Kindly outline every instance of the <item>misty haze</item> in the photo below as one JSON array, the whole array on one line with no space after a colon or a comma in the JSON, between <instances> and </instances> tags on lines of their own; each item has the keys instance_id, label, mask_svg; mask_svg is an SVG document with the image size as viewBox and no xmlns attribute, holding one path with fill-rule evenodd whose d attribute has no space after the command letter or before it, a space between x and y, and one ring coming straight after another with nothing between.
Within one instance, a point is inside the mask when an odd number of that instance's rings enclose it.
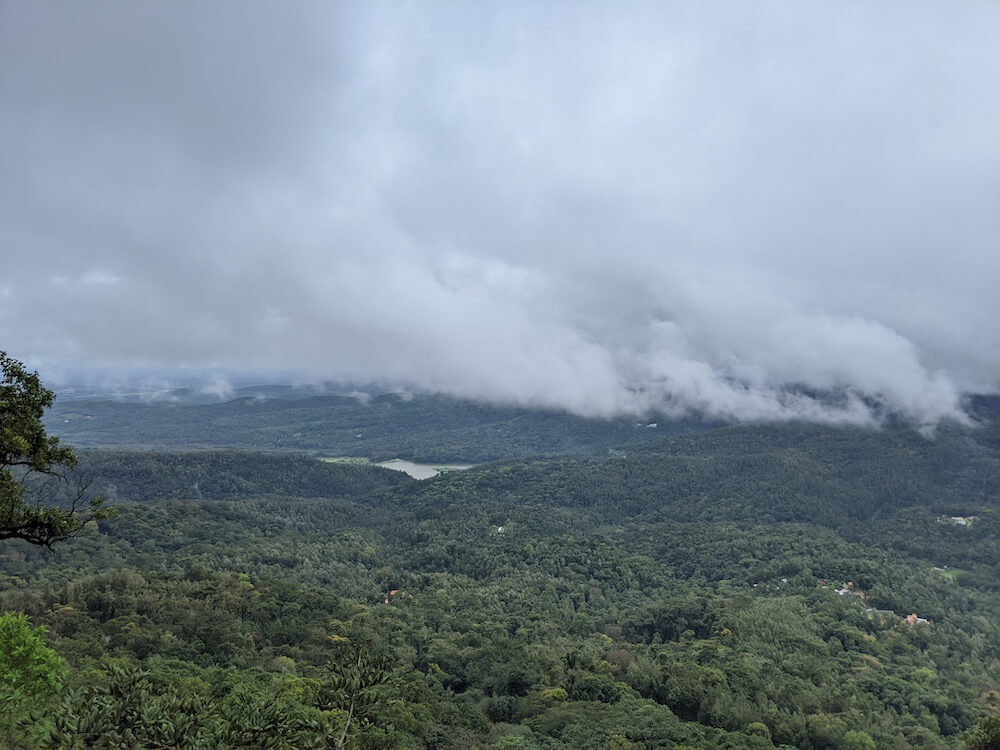
<instances>
[{"instance_id":1,"label":"misty haze","mask_svg":"<svg viewBox=\"0 0 1000 750\"><path fill-rule=\"evenodd\" d=\"M212 2L193 10L102 2L64 9L17 1L6 5L0 30L1 243L7 250L0 286L0 340L56 383L72 383L107 367L120 379L137 370L278 373L308 380L387 381L442 393L605 416L657 408L743 419L805 418L858 424L872 421L871 400L921 423L963 418L962 392L996 392L1000 369L998 175L997 10L992 3L969 3L947 14L947 31L931 6L708 8L639 3L628 9L508 4L486 7L303 4L295 10ZM782 391L789 384L852 394L838 407Z\"/></svg>"}]
</instances>

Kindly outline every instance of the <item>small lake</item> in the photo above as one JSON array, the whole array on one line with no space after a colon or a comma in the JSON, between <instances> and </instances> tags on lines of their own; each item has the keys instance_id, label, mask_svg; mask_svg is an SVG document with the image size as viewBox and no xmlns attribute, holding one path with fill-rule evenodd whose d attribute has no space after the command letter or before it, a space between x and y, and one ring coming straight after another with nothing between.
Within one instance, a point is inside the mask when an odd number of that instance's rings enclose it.
<instances>
[{"instance_id":1,"label":"small lake","mask_svg":"<svg viewBox=\"0 0 1000 750\"><path fill-rule=\"evenodd\" d=\"M463 470L471 468L473 464L423 464L401 459L393 459L373 464L381 467L404 472L418 480L428 479L446 471Z\"/></svg>"}]
</instances>

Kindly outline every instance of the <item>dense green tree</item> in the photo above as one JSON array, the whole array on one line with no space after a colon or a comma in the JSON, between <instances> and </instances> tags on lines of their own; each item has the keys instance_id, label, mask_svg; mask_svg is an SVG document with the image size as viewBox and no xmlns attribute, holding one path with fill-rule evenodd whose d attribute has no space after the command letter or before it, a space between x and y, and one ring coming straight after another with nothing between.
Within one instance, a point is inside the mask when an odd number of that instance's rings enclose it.
<instances>
[{"instance_id":1,"label":"dense green tree","mask_svg":"<svg viewBox=\"0 0 1000 750\"><path fill-rule=\"evenodd\" d=\"M26 616L20 613L7 612L0 615L0 747L11 748L27 746L27 728L31 723L31 710L44 704L55 696L61 688L65 670L61 657L45 643L44 628L32 628Z\"/></svg>"},{"instance_id":2,"label":"dense green tree","mask_svg":"<svg viewBox=\"0 0 1000 750\"><path fill-rule=\"evenodd\" d=\"M965 740L968 750L1000 750L1000 716L984 717L976 727L965 736Z\"/></svg>"},{"instance_id":3,"label":"dense green tree","mask_svg":"<svg viewBox=\"0 0 1000 750\"><path fill-rule=\"evenodd\" d=\"M237 688L234 692L237 699L230 701L213 700L188 686L168 684L158 684L149 671L124 664L112 663L101 683L65 692L57 710L38 742L38 747L62 750L93 748L108 750L131 750L135 748L174 748L181 750L290 750L294 748L327 747L328 734L319 723L304 721L287 710L268 691Z\"/></svg>"},{"instance_id":4,"label":"dense green tree","mask_svg":"<svg viewBox=\"0 0 1000 750\"><path fill-rule=\"evenodd\" d=\"M43 698L55 693L61 685L62 661L56 652L45 644L43 628L32 629L26 616L20 613L8 612L0 615L0 701Z\"/></svg>"},{"instance_id":5,"label":"dense green tree","mask_svg":"<svg viewBox=\"0 0 1000 750\"><path fill-rule=\"evenodd\" d=\"M857 730L849 730L843 736L838 746L839 750L876 750L877 747L873 739L866 732Z\"/></svg>"},{"instance_id":6,"label":"dense green tree","mask_svg":"<svg viewBox=\"0 0 1000 750\"><path fill-rule=\"evenodd\" d=\"M26 480L41 477L51 480L68 481L66 472L76 466L77 460L72 448L61 445L58 438L48 436L42 422L44 411L54 402L54 392L42 386L37 372L29 372L21 363L0 350L0 539L20 539L30 543L50 547L53 543L73 536L91 519L107 517L109 509L102 507L102 499L98 497L86 499L85 487L80 487L65 506L46 503L45 482L33 482L32 487L34 499L30 500Z\"/></svg>"},{"instance_id":7,"label":"dense green tree","mask_svg":"<svg viewBox=\"0 0 1000 750\"><path fill-rule=\"evenodd\" d=\"M332 643L342 651L339 658L328 665L329 674L322 688L319 703L323 709L339 711L343 723L332 748L345 748L356 727L371 722L384 700L379 688L389 680L388 664L383 658L371 655L367 649L357 644L348 645L342 637L333 636Z\"/></svg>"}]
</instances>

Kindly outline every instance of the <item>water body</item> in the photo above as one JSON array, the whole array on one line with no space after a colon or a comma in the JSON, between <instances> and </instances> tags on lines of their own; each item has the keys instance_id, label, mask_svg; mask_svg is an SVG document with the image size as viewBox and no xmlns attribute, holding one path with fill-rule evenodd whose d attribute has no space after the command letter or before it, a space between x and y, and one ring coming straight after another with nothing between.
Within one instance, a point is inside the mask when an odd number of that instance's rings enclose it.
<instances>
[{"instance_id":1,"label":"water body","mask_svg":"<svg viewBox=\"0 0 1000 750\"><path fill-rule=\"evenodd\" d=\"M400 459L394 459L377 463L375 465L393 470L402 471L414 478L419 480L433 478L444 471L463 470L471 468L473 464L422 464Z\"/></svg>"}]
</instances>

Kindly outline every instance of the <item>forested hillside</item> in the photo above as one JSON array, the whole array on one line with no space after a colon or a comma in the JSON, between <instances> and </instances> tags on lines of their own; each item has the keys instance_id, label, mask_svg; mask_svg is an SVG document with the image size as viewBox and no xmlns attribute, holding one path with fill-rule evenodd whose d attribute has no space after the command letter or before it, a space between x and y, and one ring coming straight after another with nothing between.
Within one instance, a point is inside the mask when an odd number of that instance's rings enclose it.
<instances>
[{"instance_id":1,"label":"forested hillside","mask_svg":"<svg viewBox=\"0 0 1000 750\"><path fill-rule=\"evenodd\" d=\"M704 429L714 424L697 418L665 419L652 414L645 418L588 419L560 411L497 406L442 396L384 393L369 397L330 394L322 395L288 389L249 388L230 401L208 403L183 392L175 400L153 401L80 399L58 401L46 420L50 430L80 447L234 448L275 451L307 451L324 455L362 456L378 461L397 457L430 462L477 462L561 454L605 454L609 448L654 439L662 434Z\"/></svg>"},{"instance_id":2,"label":"forested hillside","mask_svg":"<svg viewBox=\"0 0 1000 750\"><path fill-rule=\"evenodd\" d=\"M963 748L967 731L1000 706L1000 523L995 415L983 409L978 429L943 426L931 440L902 425L874 431L793 425L727 427L651 440L595 457L553 457L487 465L421 482L370 466L325 463L297 455L218 452L84 452L81 462L94 487L114 490L119 513L51 552L14 541L0 545L0 610L27 614L27 622L5 615L5 627L48 658L50 682L36 681L33 693L7 693L3 742L9 747L671 748Z\"/></svg>"},{"instance_id":3,"label":"forested hillside","mask_svg":"<svg viewBox=\"0 0 1000 750\"><path fill-rule=\"evenodd\" d=\"M112 500L133 503L173 499L207 499L220 500L265 494L331 498L366 496L380 490L399 487L406 482L406 475L374 466L325 462L299 455L212 451L176 453L159 452L81 451L79 473L90 481L90 489Z\"/></svg>"}]
</instances>

